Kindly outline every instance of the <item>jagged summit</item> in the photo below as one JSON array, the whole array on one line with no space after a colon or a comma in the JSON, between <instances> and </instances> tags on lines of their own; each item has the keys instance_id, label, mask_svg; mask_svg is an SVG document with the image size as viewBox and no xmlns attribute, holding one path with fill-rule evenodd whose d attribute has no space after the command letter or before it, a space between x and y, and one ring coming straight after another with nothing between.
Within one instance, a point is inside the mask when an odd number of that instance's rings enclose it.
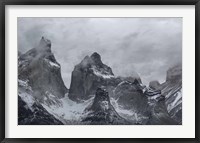
<instances>
[{"instance_id":1,"label":"jagged summit","mask_svg":"<svg viewBox=\"0 0 200 143\"><path fill-rule=\"evenodd\" d=\"M42 37L39 44L40 46L45 47L43 46L51 47L51 41L48 39L44 37Z\"/></svg>"},{"instance_id":2,"label":"jagged summit","mask_svg":"<svg viewBox=\"0 0 200 143\"><path fill-rule=\"evenodd\" d=\"M108 93L104 87L98 87L96 91L95 97L93 102L92 106L86 109L86 113L87 111L89 113L83 121L84 122L88 124L95 125L99 125L120 124L128 124L128 122L120 116L119 115L115 110L113 106L111 105L110 100Z\"/></svg>"},{"instance_id":3,"label":"jagged summit","mask_svg":"<svg viewBox=\"0 0 200 143\"><path fill-rule=\"evenodd\" d=\"M101 57L97 52L95 52L89 57L96 63L102 64Z\"/></svg>"},{"instance_id":4,"label":"jagged summit","mask_svg":"<svg viewBox=\"0 0 200 143\"><path fill-rule=\"evenodd\" d=\"M98 110L107 109L110 103L110 99L108 93L109 92L107 92L105 87L101 86L102 87L98 87L96 91L94 102L91 108L93 110ZM100 104L103 103L104 103L104 105Z\"/></svg>"},{"instance_id":5,"label":"jagged summit","mask_svg":"<svg viewBox=\"0 0 200 143\"><path fill-rule=\"evenodd\" d=\"M94 52L91 56L87 56L89 55L85 56L85 57L81 62L79 65L79 67L85 67L83 68L88 67L95 66L101 68L105 67L106 65L103 64L101 60L101 56L96 52Z\"/></svg>"},{"instance_id":6,"label":"jagged summit","mask_svg":"<svg viewBox=\"0 0 200 143\"><path fill-rule=\"evenodd\" d=\"M37 47L36 48L36 49L41 51L42 50L51 52L51 41L47 39L44 37L42 37Z\"/></svg>"},{"instance_id":7,"label":"jagged summit","mask_svg":"<svg viewBox=\"0 0 200 143\"><path fill-rule=\"evenodd\" d=\"M30 50L24 54L20 55L18 63L18 77L20 80L27 81L35 92L34 91L34 96L43 102L46 98L45 97L52 95L59 98L64 97L65 94L68 90L65 86L61 76L61 67L59 63L57 61L54 55L51 51L51 44L50 40L46 39L47 38L42 37L37 47Z\"/></svg>"},{"instance_id":8,"label":"jagged summit","mask_svg":"<svg viewBox=\"0 0 200 143\"><path fill-rule=\"evenodd\" d=\"M111 68L108 66L102 63L101 58L101 57L98 53L94 52L91 56L87 56L77 65L75 67L72 73L71 83L70 88L69 94L69 98L72 100L78 101L79 100L85 100L89 98L90 96L95 94L96 89L100 86L106 86L111 85L116 83L113 81L111 81L115 78Z\"/></svg>"}]
</instances>

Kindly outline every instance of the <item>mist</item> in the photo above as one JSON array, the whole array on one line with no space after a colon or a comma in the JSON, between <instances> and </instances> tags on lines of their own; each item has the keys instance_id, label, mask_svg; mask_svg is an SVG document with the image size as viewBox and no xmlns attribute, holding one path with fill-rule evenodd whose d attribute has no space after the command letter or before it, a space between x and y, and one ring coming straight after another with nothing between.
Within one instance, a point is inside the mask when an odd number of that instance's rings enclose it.
<instances>
[{"instance_id":1,"label":"mist","mask_svg":"<svg viewBox=\"0 0 200 143\"><path fill-rule=\"evenodd\" d=\"M157 80L161 83L165 81L167 69L178 63L182 63L182 18L18 18L18 49L20 53L24 53L29 50L37 46L42 36L43 36L50 40L52 47L51 47L55 57L61 66L61 73L66 86L69 88L71 80L71 74L74 68L86 55L90 55L94 52L98 52L101 56L102 62L111 67L115 76L133 76L137 73L140 77L143 83L147 85L151 80Z\"/></svg>"}]
</instances>

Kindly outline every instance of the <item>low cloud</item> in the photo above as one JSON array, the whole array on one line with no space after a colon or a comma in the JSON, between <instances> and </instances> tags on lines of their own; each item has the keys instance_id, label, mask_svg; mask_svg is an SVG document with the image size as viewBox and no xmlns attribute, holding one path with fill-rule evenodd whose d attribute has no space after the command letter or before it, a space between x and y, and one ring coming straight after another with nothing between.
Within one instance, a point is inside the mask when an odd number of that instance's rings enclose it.
<instances>
[{"instance_id":1,"label":"low cloud","mask_svg":"<svg viewBox=\"0 0 200 143\"><path fill-rule=\"evenodd\" d=\"M161 82L164 82L166 75L166 70L170 67L182 61L182 18L18 18L18 48L20 52L24 53L37 45L41 37L44 36L51 40L52 44L52 49L58 62L62 65L62 77L67 87L69 87L71 80L71 73L75 65L79 63L86 55L90 55L94 52L98 52L101 56L103 62L111 67L115 75L120 76L130 76L135 74L135 72L139 74L142 79L143 83L148 84L149 81L153 80L157 80Z\"/></svg>"}]
</instances>

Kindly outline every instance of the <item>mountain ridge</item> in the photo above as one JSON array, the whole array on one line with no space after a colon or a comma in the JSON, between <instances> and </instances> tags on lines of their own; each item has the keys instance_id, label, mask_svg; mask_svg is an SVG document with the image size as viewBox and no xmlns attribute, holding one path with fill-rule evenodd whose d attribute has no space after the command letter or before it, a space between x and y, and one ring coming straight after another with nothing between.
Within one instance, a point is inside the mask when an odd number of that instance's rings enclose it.
<instances>
[{"instance_id":1,"label":"mountain ridge","mask_svg":"<svg viewBox=\"0 0 200 143\"><path fill-rule=\"evenodd\" d=\"M57 61L51 50L51 41L43 37L38 44L39 45L23 54L18 55L18 90L19 100L18 104L21 110L18 116L19 124L37 124L40 119L42 124L73 124L80 125L84 124L95 125L121 125L140 124L144 125L148 124L152 125L173 124L182 124L182 67L179 66L170 68L166 73L166 81L161 84L156 81L151 82L148 87L143 84L139 75L135 77L115 76L111 68L102 62L100 54L95 52L89 56L85 56L82 61L73 68L70 89L67 89L61 76L61 66ZM31 115L36 113L38 115L34 123L26 122L33 119ZM28 117L23 116L23 111L26 116ZM50 122L46 122L48 118ZM44 111L44 117L42 114Z\"/></svg>"}]
</instances>

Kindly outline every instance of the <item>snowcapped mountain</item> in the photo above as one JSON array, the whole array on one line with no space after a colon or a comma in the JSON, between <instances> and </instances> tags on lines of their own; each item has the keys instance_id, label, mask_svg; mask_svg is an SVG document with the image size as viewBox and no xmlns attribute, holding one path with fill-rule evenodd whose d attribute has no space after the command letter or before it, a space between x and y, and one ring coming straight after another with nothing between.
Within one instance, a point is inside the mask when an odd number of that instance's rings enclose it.
<instances>
[{"instance_id":1,"label":"snowcapped mountain","mask_svg":"<svg viewBox=\"0 0 200 143\"><path fill-rule=\"evenodd\" d=\"M61 74L61 65L56 60L51 50L51 41L43 37L42 37L37 47L33 48L24 54L18 54L18 105L19 109L18 116L18 123L21 125L63 125L83 125L87 124L92 125L127 125L131 124L154 125L163 125L182 124L182 67L178 65L169 69L167 72L166 82L161 84L157 81L150 82L148 87L143 84L138 74L134 73L135 77L116 77L109 66L105 65L101 60L101 56L95 52L90 56L86 56L79 64L75 66L72 75L70 89L68 90L65 86Z\"/></svg>"},{"instance_id":2,"label":"snowcapped mountain","mask_svg":"<svg viewBox=\"0 0 200 143\"><path fill-rule=\"evenodd\" d=\"M124 81L120 82L116 87L114 90L115 97L118 104L123 108L129 110L131 110L137 113L138 114L145 114L147 113L148 105L148 100L147 96L144 95L143 90L144 87L141 85L137 79L135 79L134 82Z\"/></svg>"},{"instance_id":3,"label":"snowcapped mountain","mask_svg":"<svg viewBox=\"0 0 200 143\"><path fill-rule=\"evenodd\" d=\"M19 110L19 124L64 124L59 120L57 119L46 110L42 105L43 104L50 106L53 105L62 106L60 99L64 97L68 90L65 86L61 76L60 65L56 60L51 50L51 42L43 37L42 37L37 47L30 50L24 54L20 54L18 58L18 82L19 108L22 110ZM26 113L26 116L22 115Z\"/></svg>"},{"instance_id":4,"label":"snowcapped mountain","mask_svg":"<svg viewBox=\"0 0 200 143\"><path fill-rule=\"evenodd\" d=\"M27 81L18 80L18 124L21 125L63 125L63 123L59 120L57 119L46 110L37 99L33 97L33 93L34 93L32 89L28 84Z\"/></svg>"},{"instance_id":5,"label":"snowcapped mountain","mask_svg":"<svg viewBox=\"0 0 200 143\"><path fill-rule=\"evenodd\" d=\"M21 54L18 59L18 79L25 81L29 82L28 83L32 88L34 92L33 95L35 97L39 100L43 102L45 100L51 104L53 101L48 100L50 99L50 95L54 95L59 98L62 98L68 90L65 86L61 76L60 64L57 62L52 52L51 51L51 42L43 37L42 37L37 47L30 50L24 54Z\"/></svg>"},{"instance_id":6,"label":"snowcapped mountain","mask_svg":"<svg viewBox=\"0 0 200 143\"><path fill-rule=\"evenodd\" d=\"M87 115L86 116L82 121L87 124L96 125L109 125L109 124L113 125L124 124L128 124L128 122L126 120L119 116L119 115L115 110L113 106L111 105L110 100L108 93L105 88L101 87L102 88L98 88L96 91L95 97L93 103L90 107L86 108L85 111Z\"/></svg>"},{"instance_id":7,"label":"snowcapped mountain","mask_svg":"<svg viewBox=\"0 0 200 143\"><path fill-rule=\"evenodd\" d=\"M120 79L115 78L111 68L106 65L102 63L101 58L99 54L95 52L90 56L91 57L87 56L82 60L80 64L76 65L72 73L71 86L70 84L69 97L70 99L76 101L86 100L90 98L92 94L93 95L94 95L98 86L104 86L108 88L111 88L116 85L120 82Z\"/></svg>"},{"instance_id":8,"label":"snowcapped mountain","mask_svg":"<svg viewBox=\"0 0 200 143\"><path fill-rule=\"evenodd\" d=\"M156 89L161 91L162 96L166 97L165 98L164 103L166 110L169 115L176 123L177 124L182 124L182 68L181 64L179 64L174 66L167 71L166 81L164 83L160 84L156 83L150 82L150 87L154 87Z\"/></svg>"},{"instance_id":9,"label":"snowcapped mountain","mask_svg":"<svg viewBox=\"0 0 200 143\"><path fill-rule=\"evenodd\" d=\"M175 120L180 124L182 124L182 65L180 64L169 69L167 72L166 82L161 85L162 94L165 96L165 102L167 109L168 112L174 120Z\"/></svg>"}]
</instances>

